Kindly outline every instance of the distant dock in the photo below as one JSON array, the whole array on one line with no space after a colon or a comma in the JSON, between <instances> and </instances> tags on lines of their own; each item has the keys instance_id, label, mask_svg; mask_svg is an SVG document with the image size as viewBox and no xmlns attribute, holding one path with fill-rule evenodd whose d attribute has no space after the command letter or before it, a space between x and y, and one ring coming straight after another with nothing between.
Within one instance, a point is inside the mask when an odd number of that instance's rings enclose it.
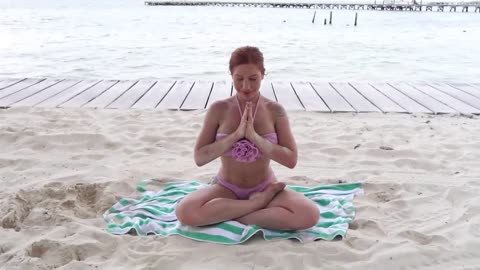
<instances>
[{"instance_id":1,"label":"distant dock","mask_svg":"<svg viewBox=\"0 0 480 270\"><path fill-rule=\"evenodd\" d=\"M359 3L331 3L309 2L294 2L290 3L286 2L266 2L216 1L144 1L145 5L152 6L211 6L234 7L249 7L272 8L298 8L321 9L358 10L374 10L397 11L435 11L442 12L446 11L453 12L476 12L480 13L480 2L460 2L456 3L442 2L433 2L424 4L416 2L410 3L401 3L389 2L361 4Z\"/></svg>"},{"instance_id":2,"label":"distant dock","mask_svg":"<svg viewBox=\"0 0 480 270\"><path fill-rule=\"evenodd\" d=\"M85 80L38 78L0 79L0 108L20 107L73 108L124 109L153 110L204 110L216 101L236 94L230 82L224 81L182 80L112 80L85 79ZM473 114L480 115L480 81L476 83L452 82L337 82L315 81L263 81L261 91L262 95L283 105L286 110L295 111L310 111L331 113L340 112L363 113L369 112L386 113L464 114Z\"/></svg>"}]
</instances>

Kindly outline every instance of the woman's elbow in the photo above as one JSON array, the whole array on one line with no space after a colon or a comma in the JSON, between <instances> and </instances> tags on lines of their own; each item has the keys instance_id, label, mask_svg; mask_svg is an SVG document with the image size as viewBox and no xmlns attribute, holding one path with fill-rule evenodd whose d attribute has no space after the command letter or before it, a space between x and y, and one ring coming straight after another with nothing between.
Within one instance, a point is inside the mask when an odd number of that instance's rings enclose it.
<instances>
[{"instance_id":1,"label":"woman's elbow","mask_svg":"<svg viewBox=\"0 0 480 270\"><path fill-rule=\"evenodd\" d=\"M283 157L285 158L282 158L283 162L281 161L280 163L286 167L292 169L296 167L297 162L298 158L297 154L293 151L292 151L288 153Z\"/></svg>"},{"instance_id":2,"label":"woman's elbow","mask_svg":"<svg viewBox=\"0 0 480 270\"><path fill-rule=\"evenodd\" d=\"M295 168L297 164L298 158L298 156L296 152L297 151L293 151L293 152L290 159L289 160L287 167L291 169Z\"/></svg>"},{"instance_id":3,"label":"woman's elbow","mask_svg":"<svg viewBox=\"0 0 480 270\"><path fill-rule=\"evenodd\" d=\"M206 162L197 157L194 157L195 164L199 167L201 167L206 164Z\"/></svg>"},{"instance_id":4,"label":"woman's elbow","mask_svg":"<svg viewBox=\"0 0 480 270\"><path fill-rule=\"evenodd\" d=\"M295 168L297 163L297 159L293 159L289 161L288 161L286 165L286 167L290 168L291 169Z\"/></svg>"},{"instance_id":5,"label":"woman's elbow","mask_svg":"<svg viewBox=\"0 0 480 270\"><path fill-rule=\"evenodd\" d=\"M201 158L199 154L198 155L196 151L194 154L194 158L195 164L199 167L200 167L206 164L206 162Z\"/></svg>"}]
</instances>

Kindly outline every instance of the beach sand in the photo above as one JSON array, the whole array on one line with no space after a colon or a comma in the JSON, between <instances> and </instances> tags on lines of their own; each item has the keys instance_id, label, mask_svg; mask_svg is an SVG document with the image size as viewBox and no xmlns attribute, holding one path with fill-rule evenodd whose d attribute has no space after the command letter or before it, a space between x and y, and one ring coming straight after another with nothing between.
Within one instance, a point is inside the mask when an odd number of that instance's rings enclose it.
<instances>
[{"instance_id":1,"label":"beach sand","mask_svg":"<svg viewBox=\"0 0 480 270\"><path fill-rule=\"evenodd\" d=\"M14 108L0 111L0 269L227 269L232 270L249 269L480 269L480 118L450 115L372 114L289 112L291 124L299 149L299 160L296 169L283 168L277 164L272 165L278 177L289 184L310 186L342 182L364 182L365 194L356 198L357 216L343 240L309 242L302 244L295 240L266 241L257 236L241 245L229 246L194 241L176 236L165 238L158 236L111 235L105 231L102 214L119 199L131 195L139 181L147 178L210 181L218 169L219 160L199 168L193 162L193 149L205 112L137 111L78 109L44 109Z\"/></svg>"}]
</instances>

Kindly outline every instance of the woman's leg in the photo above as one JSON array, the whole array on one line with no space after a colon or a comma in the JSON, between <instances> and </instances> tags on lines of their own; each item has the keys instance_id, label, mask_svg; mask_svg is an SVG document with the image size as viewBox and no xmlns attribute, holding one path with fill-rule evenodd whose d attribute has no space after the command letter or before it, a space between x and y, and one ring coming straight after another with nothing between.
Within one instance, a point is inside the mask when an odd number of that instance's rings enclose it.
<instances>
[{"instance_id":1,"label":"woman's leg","mask_svg":"<svg viewBox=\"0 0 480 270\"><path fill-rule=\"evenodd\" d=\"M237 218L248 214L264 207L270 203L277 193L281 191L286 185L278 183L269 186L266 190L257 196L247 200L238 200L233 192L219 184L215 184L206 188L193 192L180 201L176 209L176 214L179 221L184 224L194 226L201 226L213 224Z\"/></svg>"},{"instance_id":2,"label":"woman's leg","mask_svg":"<svg viewBox=\"0 0 480 270\"><path fill-rule=\"evenodd\" d=\"M258 210L237 219L236 220L244 224L254 224L263 228L283 230L298 230L311 228L318 223L320 215L318 208L315 203L300 193L290 190L283 190L275 196L273 200L263 209ZM253 198L261 193L255 193L250 197Z\"/></svg>"}]
</instances>

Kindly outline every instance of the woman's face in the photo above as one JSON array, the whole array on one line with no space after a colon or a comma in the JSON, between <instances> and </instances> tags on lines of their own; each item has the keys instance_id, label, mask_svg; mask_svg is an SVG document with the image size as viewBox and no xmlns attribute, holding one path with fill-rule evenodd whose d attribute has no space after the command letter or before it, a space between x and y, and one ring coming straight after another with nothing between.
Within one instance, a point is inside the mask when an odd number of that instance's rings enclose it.
<instances>
[{"instance_id":1,"label":"woman's face","mask_svg":"<svg viewBox=\"0 0 480 270\"><path fill-rule=\"evenodd\" d=\"M234 85L235 88L239 97L245 100L252 100L258 96L261 83L263 76L259 68L254 64L243 64L235 67L233 70L232 76Z\"/></svg>"}]
</instances>

